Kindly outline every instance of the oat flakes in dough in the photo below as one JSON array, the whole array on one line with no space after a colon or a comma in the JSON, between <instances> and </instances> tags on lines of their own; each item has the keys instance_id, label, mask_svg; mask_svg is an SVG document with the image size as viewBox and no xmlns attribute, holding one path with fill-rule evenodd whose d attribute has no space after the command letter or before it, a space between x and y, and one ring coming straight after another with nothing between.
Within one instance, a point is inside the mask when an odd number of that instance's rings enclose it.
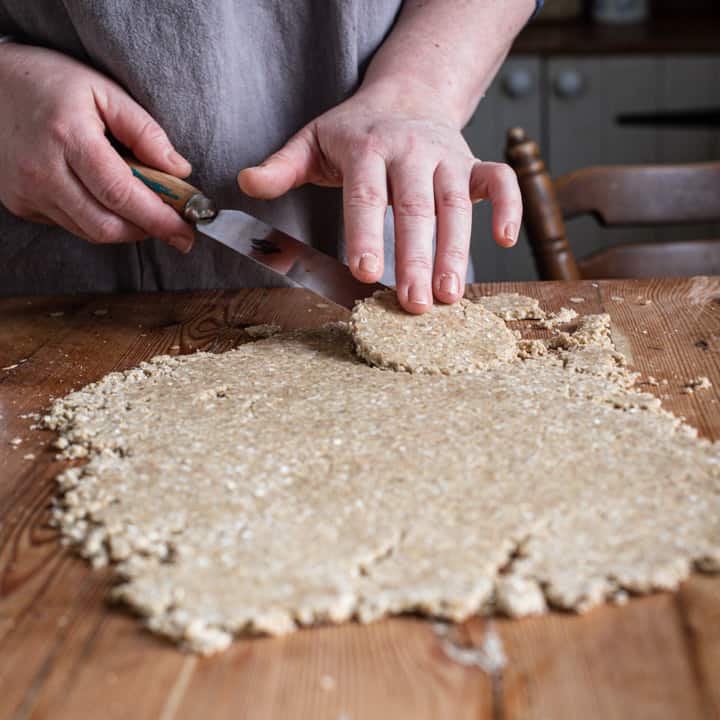
<instances>
[{"instance_id":1,"label":"oat flakes in dough","mask_svg":"<svg viewBox=\"0 0 720 720\"><path fill-rule=\"evenodd\" d=\"M578 313L574 310L570 308L562 307L557 313L551 314L541 319L538 326L548 329L554 329L559 325L568 324L576 318L578 317Z\"/></svg>"},{"instance_id":2,"label":"oat flakes in dough","mask_svg":"<svg viewBox=\"0 0 720 720\"><path fill-rule=\"evenodd\" d=\"M543 319L546 315L540 306L537 299L520 295L517 293L503 293L490 296L483 296L475 298L472 301L505 320Z\"/></svg>"},{"instance_id":3,"label":"oat flakes in dough","mask_svg":"<svg viewBox=\"0 0 720 720\"><path fill-rule=\"evenodd\" d=\"M616 357L603 316L587 319L575 339L542 354L459 375L392 373L368 366L356 358L346 326L276 335L226 353L157 358L125 373L115 373L55 403L44 425L59 430L66 449L89 450L87 464L69 469L58 478L63 491L54 514L64 536L96 565L114 561L123 580L116 593L145 617L148 627L202 653L222 649L240 632L280 633L320 621L371 620L384 614L415 610L455 620L497 608L512 615L541 612L548 606L579 610L632 593L674 587L695 568L710 572L720 571L720 450L659 407L657 399L632 387L633 377Z\"/></svg>"},{"instance_id":4,"label":"oat flakes in dough","mask_svg":"<svg viewBox=\"0 0 720 720\"><path fill-rule=\"evenodd\" d=\"M517 342L515 335L497 315L464 298L454 305L434 305L430 312L420 315L409 315L398 303L395 290L377 291L371 298L357 304L353 310L350 321L351 332L358 355L372 365L415 373L450 374L470 372L516 358Z\"/></svg>"}]
</instances>

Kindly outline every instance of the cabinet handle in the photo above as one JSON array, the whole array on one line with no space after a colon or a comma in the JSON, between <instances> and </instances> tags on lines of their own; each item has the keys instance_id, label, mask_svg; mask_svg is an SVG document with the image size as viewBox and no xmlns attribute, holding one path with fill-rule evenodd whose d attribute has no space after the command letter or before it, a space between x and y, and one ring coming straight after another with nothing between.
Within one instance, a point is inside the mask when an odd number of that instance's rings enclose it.
<instances>
[{"instance_id":1,"label":"cabinet handle","mask_svg":"<svg viewBox=\"0 0 720 720\"><path fill-rule=\"evenodd\" d=\"M553 85L555 94L562 99L574 99L580 97L584 92L586 85L583 75L579 71L572 69L561 71L555 78Z\"/></svg>"},{"instance_id":2,"label":"cabinet handle","mask_svg":"<svg viewBox=\"0 0 720 720\"><path fill-rule=\"evenodd\" d=\"M526 97L532 94L535 84L532 74L526 69L519 68L503 75L502 80L502 87L505 94L514 99L518 99Z\"/></svg>"}]
</instances>

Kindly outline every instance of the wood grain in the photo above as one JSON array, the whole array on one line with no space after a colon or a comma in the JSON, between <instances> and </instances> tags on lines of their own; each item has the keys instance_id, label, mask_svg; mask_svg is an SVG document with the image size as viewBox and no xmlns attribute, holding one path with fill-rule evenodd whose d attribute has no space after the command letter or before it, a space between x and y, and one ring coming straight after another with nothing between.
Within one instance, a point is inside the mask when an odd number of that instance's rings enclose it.
<instances>
[{"instance_id":1,"label":"wood grain","mask_svg":"<svg viewBox=\"0 0 720 720\"><path fill-rule=\"evenodd\" d=\"M496 625L507 656L507 664L502 677L502 717L506 719L602 720L625 718L637 720L699 720L705 717L705 705L691 664L688 659L683 628L676 616L672 595L657 595L621 608L600 608L584 616L567 616L555 613L547 617L514 621L500 620Z\"/></svg>"},{"instance_id":2,"label":"wood grain","mask_svg":"<svg viewBox=\"0 0 720 720\"><path fill-rule=\"evenodd\" d=\"M720 718L720 579L704 576L695 576L682 585L676 596L677 608L682 621L688 646L692 669L696 676L709 717Z\"/></svg>"},{"instance_id":3,"label":"wood grain","mask_svg":"<svg viewBox=\"0 0 720 720\"><path fill-rule=\"evenodd\" d=\"M210 720L223 720L233 716L229 708L237 708L248 696L254 699L243 711L243 718L258 720L265 718L303 717L333 720L346 716L352 718L414 718L422 720L446 716L464 720L490 718L489 681L479 669L460 666L448 660L438 648L437 639L426 622L405 618L397 618L365 627L354 625L306 630L284 638L250 640L236 645L221 658L199 661L189 685L177 720L188 720L202 715ZM221 687L229 703L208 710L205 704L208 690Z\"/></svg>"},{"instance_id":4,"label":"wood grain","mask_svg":"<svg viewBox=\"0 0 720 720\"><path fill-rule=\"evenodd\" d=\"M517 718L719 718L720 710L720 578L695 576L674 593L633 600L624 607L600 608L582 617L560 614L520 621L474 619L452 633L459 642L483 647L490 622L508 657L505 667L489 675L477 666L463 666L447 658L428 621L399 617L364 627L353 624L302 631L286 638L240 640L224 655L203 659L184 654L143 630L138 621L104 601L113 581L110 571L93 571L60 545L46 524L54 477L62 466L48 449L51 434L29 430L31 419L19 416L46 408L50 398L161 353L225 350L247 340L244 326L273 321L286 328L317 325L345 317L346 311L306 292L291 290L255 291L0 300L0 369L0 717L14 720L99 717L172 720L241 718L404 719L459 718L506 720ZM669 384L646 388L665 397L665 407L685 416L707 438L720 440L720 278L697 278L689 280L664 280L482 285L469 288L469 294L516 291L539 298L549 310L570 306L583 313L609 311L615 339L633 359L636 368ZM705 374L714 382L713 389L686 396L680 392L685 380ZM16 450L7 443L16 436L24 440ZM569 297L585 298L582 304L569 304Z\"/></svg>"}]
</instances>

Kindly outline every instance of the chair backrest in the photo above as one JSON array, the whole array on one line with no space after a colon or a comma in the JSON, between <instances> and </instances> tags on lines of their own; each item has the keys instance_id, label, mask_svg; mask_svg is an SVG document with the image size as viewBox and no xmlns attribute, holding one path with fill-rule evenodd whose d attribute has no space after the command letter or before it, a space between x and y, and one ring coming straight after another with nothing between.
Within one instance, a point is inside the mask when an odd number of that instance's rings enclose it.
<instances>
[{"instance_id":1,"label":"chair backrest","mask_svg":"<svg viewBox=\"0 0 720 720\"><path fill-rule=\"evenodd\" d=\"M538 147L520 127L508 131L506 158L517 173L525 208L524 222L540 276L544 279L575 280L600 267L600 263L578 263L569 246L564 219L589 214L594 215L604 225L627 225L680 224L720 221L720 163L707 163L680 165L614 166L588 168L565 175L553 181L549 176ZM678 254L688 259L691 247L679 249ZM616 267L623 254L616 253L615 262ZM668 258L667 247L663 257ZM632 267L641 267L636 261Z\"/></svg>"},{"instance_id":2,"label":"chair backrest","mask_svg":"<svg viewBox=\"0 0 720 720\"><path fill-rule=\"evenodd\" d=\"M646 165L606 166L583 169L560 177L554 181L563 217L570 218L585 214L593 214L603 225L640 225L714 222L720 220L720 163L699 163L683 165Z\"/></svg>"}]
</instances>

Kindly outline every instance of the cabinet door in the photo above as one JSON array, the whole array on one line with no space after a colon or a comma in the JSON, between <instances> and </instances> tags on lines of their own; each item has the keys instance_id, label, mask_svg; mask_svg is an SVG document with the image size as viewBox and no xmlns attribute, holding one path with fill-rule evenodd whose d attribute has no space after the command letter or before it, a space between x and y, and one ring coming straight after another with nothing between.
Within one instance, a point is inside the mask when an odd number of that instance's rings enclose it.
<instances>
[{"instance_id":1,"label":"cabinet door","mask_svg":"<svg viewBox=\"0 0 720 720\"><path fill-rule=\"evenodd\" d=\"M688 57L666 56L658 61L658 75L659 93L658 106L661 111L695 111L720 108L720 56L692 56ZM658 153L657 161L663 163L678 163L716 161L720 160L720 128L687 127L656 128ZM720 224L712 225L679 227L657 231L657 239L697 239L703 237L720 237Z\"/></svg>"},{"instance_id":2,"label":"cabinet door","mask_svg":"<svg viewBox=\"0 0 720 720\"><path fill-rule=\"evenodd\" d=\"M720 108L720 56L693 56L687 57L665 56L658 60L658 108L662 111L694 111ZM656 128L658 140L658 162L677 163L720 160L720 128L687 127Z\"/></svg>"},{"instance_id":3,"label":"cabinet door","mask_svg":"<svg viewBox=\"0 0 720 720\"><path fill-rule=\"evenodd\" d=\"M658 105L658 59L654 57L572 57L552 59L548 62L545 84L548 100L548 141L543 153L553 177L592 165L651 163L657 160L657 133L652 128L620 126L616 117L624 113L653 111ZM612 243L653 241L655 231L648 229L604 229L592 218L585 217L568 222L568 232L573 250L578 258Z\"/></svg>"},{"instance_id":4,"label":"cabinet door","mask_svg":"<svg viewBox=\"0 0 720 720\"><path fill-rule=\"evenodd\" d=\"M541 132L540 109L540 60L535 57L514 56L506 61L465 129L464 134L475 156L483 160L503 162L506 131L511 127L522 126L534 137L539 137ZM538 278L524 232L513 249L503 249L494 244L491 233L489 202L482 202L475 205L473 216L472 251L476 281L503 280L530 280Z\"/></svg>"},{"instance_id":5,"label":"cabinet door","mask_svg":"<svg viewBox=\"0 0 720 720\"><path fill-rule=\"evenodd\" d=\"M701 162L720 158L720 132L707 129L664 129L652 124L620 125L617 120L619 115L631 113L650 114L657 111L699 109L720 105L720 57L634 56L580 57L557 58L549 61L544 83L548 99L548 140L543 152L554 176L592 165ZM715 236L718 229L711 226L607 229L599 227L593 218L582 218L569 222L568 229L572 247L579 257L613 243L684 239Z\"/></svg>"}]
</instances>

